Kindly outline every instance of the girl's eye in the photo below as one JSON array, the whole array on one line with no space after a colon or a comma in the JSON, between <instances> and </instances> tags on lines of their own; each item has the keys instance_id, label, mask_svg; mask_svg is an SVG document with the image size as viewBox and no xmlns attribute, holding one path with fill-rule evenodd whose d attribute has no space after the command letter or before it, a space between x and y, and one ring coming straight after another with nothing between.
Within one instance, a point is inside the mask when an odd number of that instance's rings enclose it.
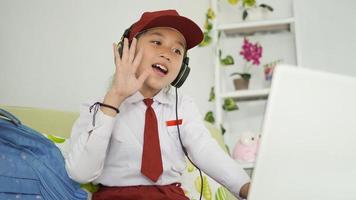
<instances>
[{"instance_id":1,"label":"girl's eye","mask_svg":"<svg viewBox=\"0 0 356 200\"><path fill-rule=\"evenodd\" d=\"M161 42L159 41L152 41L150 42L156 45L161 45Z\"/></svg>"},{"instance_id":2,"label":"girl's eye","mask_svg":"<svg viewBox=\"0 0 356 200\"><path fill-rule=\"evenodd\" d=\"M179 55L183 55L182 54L181 50L177 49L174 49L174 52Z\"/></svg>"}]
</instances>

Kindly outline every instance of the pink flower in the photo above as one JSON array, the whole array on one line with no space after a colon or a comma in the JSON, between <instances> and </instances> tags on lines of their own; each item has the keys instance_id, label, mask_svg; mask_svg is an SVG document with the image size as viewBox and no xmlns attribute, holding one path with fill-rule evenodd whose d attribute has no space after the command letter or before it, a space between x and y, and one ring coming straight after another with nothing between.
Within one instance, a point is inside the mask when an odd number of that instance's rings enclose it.
<instances>
[{"instance_id":1,"label":"pink flower","mask_svg":"<svg viewBox=\"0 0 356 200\"><path fill-rule=\"evenodd\" d=\"M242 55L247 62L253 61L252 62L252 64L257 65L261 64L260 63L260 59L262 56L262 47L259 43L252 44L246 37L242 46L242 50L240 51L240 55Z\"/></svg>"}]
</instances>

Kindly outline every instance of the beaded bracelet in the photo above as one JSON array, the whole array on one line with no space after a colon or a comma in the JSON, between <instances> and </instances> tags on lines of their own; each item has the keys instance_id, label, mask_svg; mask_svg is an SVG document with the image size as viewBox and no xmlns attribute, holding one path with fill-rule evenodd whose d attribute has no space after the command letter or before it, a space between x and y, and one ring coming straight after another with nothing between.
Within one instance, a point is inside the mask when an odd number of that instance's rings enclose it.
<instances>
[{"instance_id":1,"label":"beaded bracelet","mask_svg":"<svg viewBox=\"0 0 356 200\"><path fill-rule=\"evenodd\" d=\"M119 113L119 109L113 106L99 102L96 102L91 106L90 111L92 107L96 105L98 105L112 109L116 111L116 113Z\"/></svg>"}]
</instances>

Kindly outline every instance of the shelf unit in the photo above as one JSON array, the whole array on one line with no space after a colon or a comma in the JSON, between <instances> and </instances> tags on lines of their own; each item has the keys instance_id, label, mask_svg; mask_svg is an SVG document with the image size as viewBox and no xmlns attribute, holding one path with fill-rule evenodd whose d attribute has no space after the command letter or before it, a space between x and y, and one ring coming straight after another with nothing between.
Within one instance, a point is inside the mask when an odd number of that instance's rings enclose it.
<instances>
[{"instance_id":1,"label":"shelf unit","mask_svg":"<svg viewBox=\"0 0 356 200\"><path fill-rule=\"evenodd\" d=\"M291 24L294 24L295 20L292 16L291 18L282 19L278 19L255 21L250 21L238 23L222 24L218 25L215 30L219 31L223 31L227 34L248 33L268 31L273 31L290 30L291 28Z\"/></svg>"},{"instance_id":2,"label":"shelf unit","mask_svg":"<svg viewBox=\"0 0 356 200\"><path fill-rule=\"evenodd\" d=\"M234 92L221 93L220 98L224 99L227 98L232 98L236 101L242 101L259 100L263 100L267 99L270 91L271 90L267 88L265 89L247 90L234 91Z\"/></svg>"},{"instance_id":3,"label":"shelf unit","mask_svg":"<svg viewBox=\"0 0 356 200\"><path fill-rule=\"evenodd\" d=\"M246 35L258 32L265 32L272 33L280 31L285 31L294 32L294 37L296 41L295 32L295 18L291 17L280 19L274 19L254 21L245 21L237 23L228 23L226 24L218 23L218 0L212 0L211 2L212 8L216 14L216 18L213 22L213 31L212 33L214 53L215 58L214 65L215 83L214 81L215 95L215 116L216 124L220 125L223 121L223 110L221 106L226 98L232 98L236 101L249 101L264 100L268 99L268 97L270 90L269 88L256 89L242 90L238 90L231 92L222 92L221 87L221 71L222 67L220 63L219 54L219 32L224 32L226 36L239 34L242 35ZM239 163L243 168L247 169L251 169L254 167L254 163ZM295 41L295 48L297 48L297 42ZM295 54L296 61L297 63L298 58Z\"/></svg>"}]
</instances>

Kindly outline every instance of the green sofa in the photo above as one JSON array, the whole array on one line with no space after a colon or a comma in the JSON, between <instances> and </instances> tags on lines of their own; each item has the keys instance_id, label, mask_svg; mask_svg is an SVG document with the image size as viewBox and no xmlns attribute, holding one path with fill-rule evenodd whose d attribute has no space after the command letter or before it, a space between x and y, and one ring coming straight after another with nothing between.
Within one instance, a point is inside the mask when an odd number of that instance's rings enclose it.
<instances>
[{"instance_id":1,"label":"green sofa","mask_svg":"<svg viewBox=\"0 0 356 200\"><path fill-rule=\"evenodd\" d=\"M7 110L16 116L24 124L46 135L55 136L61 138L69 138L72 126L75 121L79 116L79 112L71 112L48 109L27 107L9 106L0 106L0 108ZM231 195L232 194L208 176L204 175L204 193L203 195L205 200L235 200L236 198ZM199 199L200 180L198 171L189 163L185 174L183 174L182 185L187 195L192 199ZM219 129L206 121L206 126L212 135L217 141L224 151L227 152L222 135ZM64 145L58 145L61 149ZM55 142L52 138L49 138Z\"/></svg>"}]
</instances>

